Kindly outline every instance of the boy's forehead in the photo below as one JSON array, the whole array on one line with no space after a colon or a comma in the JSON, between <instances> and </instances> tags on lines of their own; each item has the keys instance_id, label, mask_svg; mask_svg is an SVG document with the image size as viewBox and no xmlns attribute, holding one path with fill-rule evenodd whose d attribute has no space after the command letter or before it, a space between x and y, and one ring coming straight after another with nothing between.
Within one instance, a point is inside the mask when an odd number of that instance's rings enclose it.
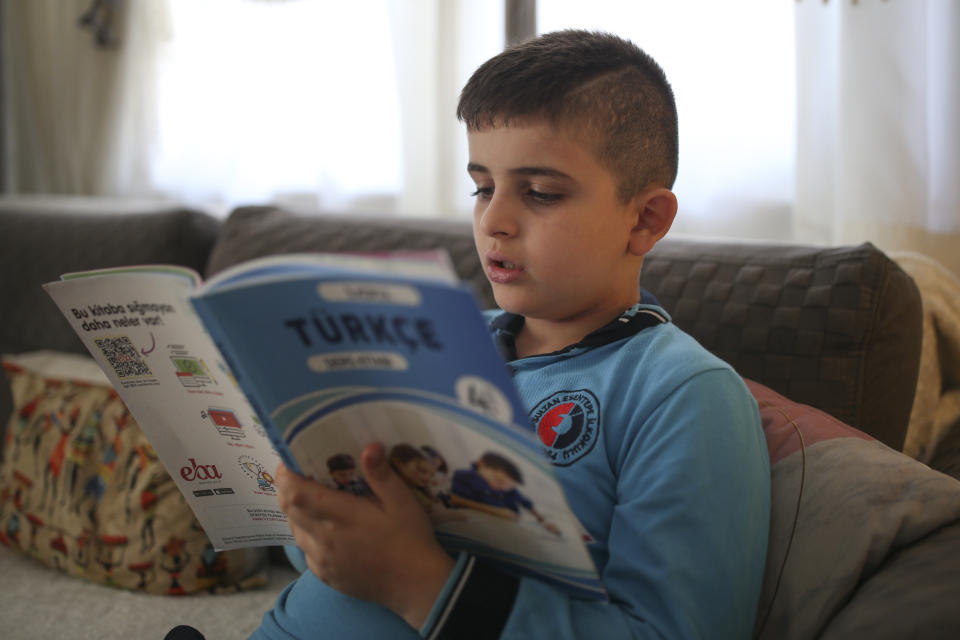
<instances>
[{"instance_id":1,"label":"boy's forehead","mask_svg":"<svg viewBox=\"0 0 960 640\"><path fill-rule=\"evenodd\" d=\"M560 137L573 139L574 128L559 124L543 117L528 117L526 118L517 118L506 121L500 120L482 127L467 127L468 140L497 135L509 138L524 137L538 134L549 138Z\"/></svg>"},{"instance_id":2,"label":"boy's forehead","mask_svg":"<svg viewBox=\"0 0 960 640\"><path fill-rule=\"evenodd\" d=\"M523 166L529 163L538 167L544 160L570 161L581 157L597 163L597 157L583 135L579 134L570 127L559 125L545 119L527 119L477 128L469 128L467 132L470 158L468 171L481 171L490 169L489 164L506 162L511 168Z\"/></svg>"}]
</instances>

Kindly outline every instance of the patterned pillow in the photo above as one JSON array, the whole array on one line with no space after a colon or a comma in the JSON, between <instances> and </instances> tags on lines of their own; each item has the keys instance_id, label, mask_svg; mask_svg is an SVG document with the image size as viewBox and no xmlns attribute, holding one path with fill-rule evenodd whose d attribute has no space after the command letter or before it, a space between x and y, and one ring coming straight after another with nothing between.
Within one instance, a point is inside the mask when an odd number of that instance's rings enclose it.
<instances>
[{"instance_id":1,"label":"patterned pillow","mask_svg":"<svg viewBox=\"0 0 960 640\"><path fill-rule=\"evenodd\" d=\"M3 366L11 385L14 408L7 428L0 473L0 542L60 570L102 584L160 594L182 595L200 592L226 592L262 586L266 583L266 551L262 549L215 552L171 478L121 400L91 359L70 354L46 352L3 358Z\"/></svg>"},{"instance_id":2,"label":"patterned pillow","mask_svg":"<svg viewBox=\"0 0 960 640\"><path fill-rule=\"evenodd\" d=\"M938 472L813 407L793 402L759 383L745 381L757 401L770 456L772 489L771 524L765 577L754 636L781 640L820 637L864 582L878 571L896 551L923 544L922 539L947 524L960 522L960 482ZM910 600L910 594L906 590L891 596L903 603ZM889 601L879 599L876 606L889 608ZM910 590L911 579L902 582Z\"/></svg>"}]
</instances>

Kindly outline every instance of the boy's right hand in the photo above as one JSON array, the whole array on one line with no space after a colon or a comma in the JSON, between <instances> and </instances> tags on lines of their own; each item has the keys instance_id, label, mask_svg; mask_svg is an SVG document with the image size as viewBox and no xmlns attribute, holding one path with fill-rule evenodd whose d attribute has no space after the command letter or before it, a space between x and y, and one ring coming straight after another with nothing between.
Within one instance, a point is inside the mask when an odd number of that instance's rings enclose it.
<instances>
[{"instance_id":1,"label":"boy's right hand","mask_svg":"<svg viewBox=\"0 0 960 640\"><path fill-rule=\"evenodd\" d=\"M389 467L382 444L370 444L364 450L360 460L363 474L375 495L370 499L331 489L301 476L281 465L276 472L280 508L287 514L290 526L298 545L305 554L308 568L321 580L342 593L380 604L392 610L415 628L422 626L453 568L454 561L437 542L428 516L402 479Z\"/></svg>"}]
</instances>

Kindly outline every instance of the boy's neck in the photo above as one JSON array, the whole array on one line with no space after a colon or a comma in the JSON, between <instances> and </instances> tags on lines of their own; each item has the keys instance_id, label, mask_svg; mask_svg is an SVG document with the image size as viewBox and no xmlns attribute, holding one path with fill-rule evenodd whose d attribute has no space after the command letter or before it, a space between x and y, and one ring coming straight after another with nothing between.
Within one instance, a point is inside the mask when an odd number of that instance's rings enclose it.
<instances>
[{"instance_id":1,"label":"boy's neck","mask_svg":"<svg viewBox=\"0 0 960 640\"><path fill-rule=\"evenodd\" d=\"M520 358L556 352L575 344L594 331L603 327L614 320L629 307L625 306L609 313L573 321L555 321L526 317L523 325L516 337L516 357Z\"/></svg>"}]
</instances>

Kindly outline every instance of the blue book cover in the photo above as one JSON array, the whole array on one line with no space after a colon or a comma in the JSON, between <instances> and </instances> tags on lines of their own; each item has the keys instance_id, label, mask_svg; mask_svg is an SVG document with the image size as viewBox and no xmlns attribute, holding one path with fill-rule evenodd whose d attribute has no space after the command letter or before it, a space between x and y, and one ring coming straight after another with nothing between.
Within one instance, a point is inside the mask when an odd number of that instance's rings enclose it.
<instances>
[{"instance_id":1,"label":"blue book cover","mask_svg":"<svg viewBox=\"0 0 960 640\"><path fill-rule=\"evenodd\" d=\"M192 297L193 304L264 425L284 464L317 481L362 496L367 489L356 462L366 443L383 442L393 467L408 483L432 519L439 539L449 550L476 553L515 571L536 574L588 596L605 597L578 524L529 424L528 417L471 291L451 278L435 254L374 256L292 256L254 261L220 275ZM510 497L493 508L462 494L450 481L455 473L476 475L485 456L505 461L511 470Z\"/></svg>"}]
</instances>

